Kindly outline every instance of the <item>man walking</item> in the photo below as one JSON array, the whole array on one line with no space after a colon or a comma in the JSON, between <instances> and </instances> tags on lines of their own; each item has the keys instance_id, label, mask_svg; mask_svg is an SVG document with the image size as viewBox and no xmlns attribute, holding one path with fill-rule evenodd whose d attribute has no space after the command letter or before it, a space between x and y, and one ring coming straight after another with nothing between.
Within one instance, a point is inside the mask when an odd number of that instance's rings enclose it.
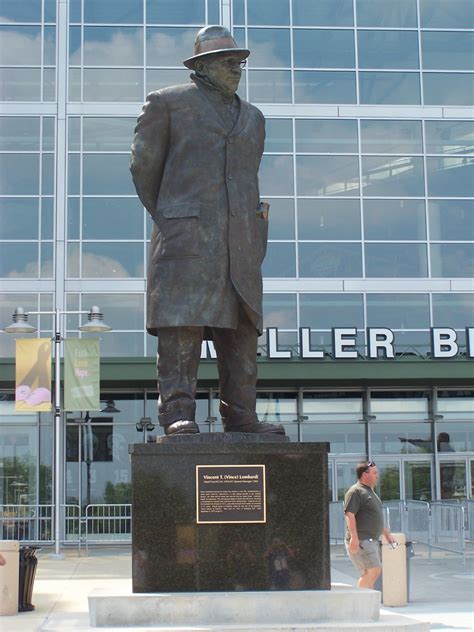
<instances>
[{"instance_id":1,"label":"man walking","mask_svg":"<svg viewBox=\"0 0 474 632\"><path fill-rule=\"evenodd\" d=\"M374 461L364 461L357 465L356 472L358 481L345 493L344 508L347 529L345 540L346 549L353 564L361 575L357 584L359 588L366 588L373 589L375 583L381 573L382 567L379 540L382 534L390 544L396 542L388 528L384 528L382 502L375 492L375 487L379 477L378 469Z\"/></svg>"},{"instance_id":2,"label":"man walking","mask_svg":"<svg viewBox=\"0 0 474 632\"><path fill-rule=\"evenodd\" d=\"M264 145L265 123L261 111L235 95L249 50L239 48L228 30L221 26L208 26L197 33L193 56L182 63L193 71L190 84L169 87L150 94L139 118L132 147L131 171L138 196L153 219L147 280L147 331L158 338L158 357L159 421L167 434L199 433L195 418L196 379L202 339L212 339L216 348L220 391L220 411L225 431L285 434L282 426L259 422L256 414L257 338L262 329L262 287L261 264L265 255L268 229L267 208L259 199L258 172Z\"/></svg>"}]
</instances>

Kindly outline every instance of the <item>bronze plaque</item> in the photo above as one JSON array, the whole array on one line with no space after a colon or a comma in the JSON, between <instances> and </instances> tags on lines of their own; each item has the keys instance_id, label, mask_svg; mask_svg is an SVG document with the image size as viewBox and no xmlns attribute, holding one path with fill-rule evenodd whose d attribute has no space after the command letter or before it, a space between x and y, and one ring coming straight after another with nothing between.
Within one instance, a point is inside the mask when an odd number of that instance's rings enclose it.
<instances>
[{"instance_id":1,"label":"bronze plaque","mask_svg":"<svg viewBox=\"0 0 474 632\"><path fill-rule=\"evenodd\" d=\"M265 472L265 465L196 465L196 511L198 524L229 523L266 523Z\"/></svg>"}]
</instances>

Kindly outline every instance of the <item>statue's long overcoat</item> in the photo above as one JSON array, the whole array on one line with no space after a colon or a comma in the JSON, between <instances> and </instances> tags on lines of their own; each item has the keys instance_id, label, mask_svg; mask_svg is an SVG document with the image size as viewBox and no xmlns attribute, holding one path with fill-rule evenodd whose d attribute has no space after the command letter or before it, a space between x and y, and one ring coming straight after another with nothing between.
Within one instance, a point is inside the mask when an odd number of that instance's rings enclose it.
<instances>
[{"instance_id":1,"label":"statue's long overcoat","mask_svg":"<svg viewBox=\"0 0 474 632\"><path fill-rule=\"evenodd\" d=\"M264 117L257 108L241 100L238 119L234 126L221 116L204 89L195 83L162 89L150 94L139 118L132 149L131 169L138 196L154 221L149 254L147 294L147 330L154 335L159 327L195 326L237 328L238 299L244 302L247 313L259 331L262 327L262 289L261 264L265 254L268 228L267 220L257 213L259 206L258 172L264 144Z\"/></svg>"}]
</instances>

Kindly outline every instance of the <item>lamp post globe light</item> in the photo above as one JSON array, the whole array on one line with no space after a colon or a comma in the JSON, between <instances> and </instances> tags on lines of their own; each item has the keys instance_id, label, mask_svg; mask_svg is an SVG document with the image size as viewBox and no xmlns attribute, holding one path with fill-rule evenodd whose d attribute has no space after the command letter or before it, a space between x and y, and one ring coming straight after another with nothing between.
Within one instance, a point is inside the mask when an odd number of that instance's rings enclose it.
<instances>
[{"instance_id":1,"label":"lamp post globe light","mask_svg":"<svg viewBox=\"0 0 474 632\"><path fill-rule=\"evenodd\" d=\"M54 557L58 559L62 557L60 553L60 524L61 490L60 482L61 472L61 446L62 442L61 429L61 416L62 412L61 405L60 382L61 377L60 370L61 359L60 348L61 341L65 338L61 335L62 315L83 314L88 314L88 321L79 327L79 331L87 333L101 333L108 332L113 329L103 321L103 315L98 306L92 306L89 311L56 309L52 311L33 311L27 312L21 307L17 307L12 317L12 323L3 329L4 332L14 334L28 334L37 332L37 328L28 323L28 315L54 315L54 321L54 374L53 380L54 388L54 411L55 425L54 464L54 497L53 501L54 513Z\"/></svg>"}]
</instances>

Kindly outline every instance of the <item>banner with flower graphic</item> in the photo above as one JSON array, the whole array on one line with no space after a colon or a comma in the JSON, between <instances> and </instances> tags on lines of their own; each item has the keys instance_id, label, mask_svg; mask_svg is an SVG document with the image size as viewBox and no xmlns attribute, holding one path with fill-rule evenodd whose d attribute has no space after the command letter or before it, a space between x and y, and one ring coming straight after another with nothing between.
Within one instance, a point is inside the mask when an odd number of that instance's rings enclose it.
<instances>
[{"instance_id":1,"label":"banner with flower graphic","mask_svg":"<svg viewBox=\"0 0 474 632\"><path fill-rule=\"evenodd\" d=\"M64 346L64 409L68 411L85 411L100 410L100 370L99 341L95 339L70 339L65 341Z\"/></svg>"},{"instance_id":2,"label":"banner with flower graphic","mask_svg":"<svg viewBox=\"0 0 474 632\"><path fill-rule=\"evenodd\" d=\"M15 412L42 412L51 411L52 406L51 385L51 339L16 339L16 375Z\"/></svg>"}]
</instances>

